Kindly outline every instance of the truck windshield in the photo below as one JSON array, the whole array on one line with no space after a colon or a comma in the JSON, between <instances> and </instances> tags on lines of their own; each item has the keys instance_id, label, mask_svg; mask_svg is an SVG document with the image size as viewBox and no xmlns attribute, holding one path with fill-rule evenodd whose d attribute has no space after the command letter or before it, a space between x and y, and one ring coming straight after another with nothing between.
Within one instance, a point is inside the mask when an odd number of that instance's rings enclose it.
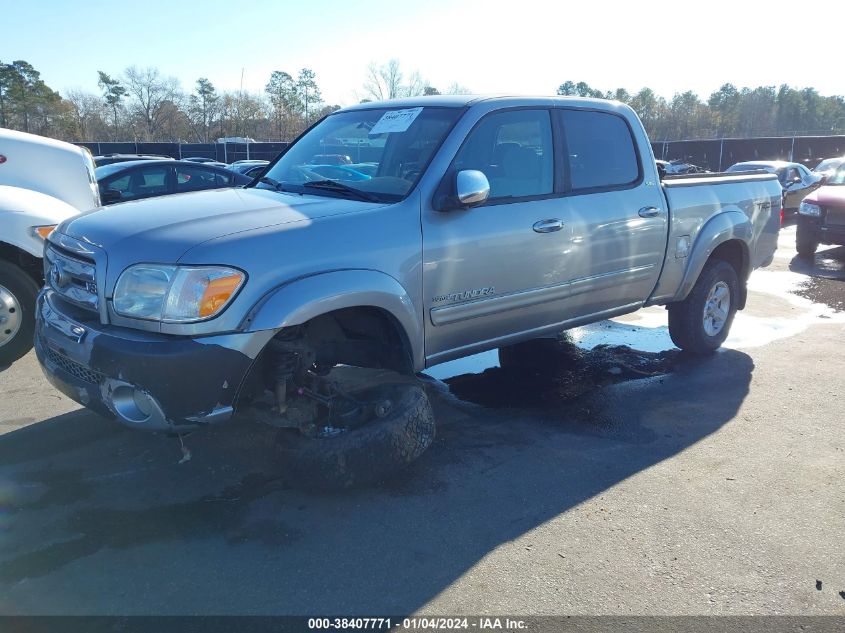
<instances>
[{"instance_id":1,"label":"truck windshield","mask_svg":"<svg viewBox=\"0 0 845 633\"><path fill-rule=\"evenodd\" d=\"M410 192L432 156L461 113L461 108L427 107L412 108L384 108L348 111L330 115L303 136L264 174L265 178L255 186L260 188L279 189L326 196L356 197L356 192L364 192L357 198L389 202L398 201ZM331 186L334 182L344 186Z\"/></svg>"},{"instance_id":2,"label":"truck windshield","mask_svg":"<svg viewBox=\"0 0 845 633\"><path fill-rule=\"evenodd\" d=\"M827 180L826 185L845 185L845 166L841 167Z\"/></svg>"}]
</instances>

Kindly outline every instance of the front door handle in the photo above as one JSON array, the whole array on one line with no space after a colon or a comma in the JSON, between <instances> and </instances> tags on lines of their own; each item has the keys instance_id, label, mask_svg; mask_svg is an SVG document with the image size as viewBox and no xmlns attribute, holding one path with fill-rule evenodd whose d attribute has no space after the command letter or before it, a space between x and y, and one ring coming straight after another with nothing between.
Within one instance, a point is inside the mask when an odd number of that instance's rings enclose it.
<instances>
[{"instance_id":1,"label":"front door handle","mask_svg":"<svg viewBox=\"0 0 845 633\"><path fill-rule=\"evenodd\" d=\"M533 228L534 231L540 233L548 233L558 231L563 228L563 222L558 219L546 219L534 223Z\"/></svg>"},{"instance_id":2,"label":"front door handle","mask_svg":"<svg viewBox=\"0 0 845 633\"><path fill-rule=\"evenodd\" d=\"M639 216L643 218L649 218L658 216L661 210L655 207L651 206L642 208L638 211Z\"/></svg>"}]
</instances>

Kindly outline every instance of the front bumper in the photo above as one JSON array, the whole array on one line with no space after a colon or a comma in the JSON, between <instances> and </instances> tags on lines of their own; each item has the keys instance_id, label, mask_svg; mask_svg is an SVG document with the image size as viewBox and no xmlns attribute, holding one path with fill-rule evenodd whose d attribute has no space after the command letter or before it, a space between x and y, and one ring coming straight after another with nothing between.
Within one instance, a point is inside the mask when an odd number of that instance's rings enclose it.
<instances>
[{"instance_id":1,"label":"front bumper","mask_svg":"<svg viewBox=\"0 0 845 633\"><path fill-rule=\"evenodd\" d=\"M132 428L156 431L179 432L227 420L232 414L238 391L255 358L272 333L238 333L207 337L189 338L143 332L122 327L106 326L77 314L49 289L43 289L37 298L35 348L43 370L50 383L73 400L102 415L114 418Z\"/></svg>"},{"instance_id":2,"label":"front bumper","mask_svg":"<svg viewBox=\"0 0 845 633\"><path fill-rule=\"evenodd\" d=\"M819 243L829 245L845 245L845 226L841 225L828 225L819 218L809 216L799 215L799 221L814 234Z\"/></svg>"}]
</instances>

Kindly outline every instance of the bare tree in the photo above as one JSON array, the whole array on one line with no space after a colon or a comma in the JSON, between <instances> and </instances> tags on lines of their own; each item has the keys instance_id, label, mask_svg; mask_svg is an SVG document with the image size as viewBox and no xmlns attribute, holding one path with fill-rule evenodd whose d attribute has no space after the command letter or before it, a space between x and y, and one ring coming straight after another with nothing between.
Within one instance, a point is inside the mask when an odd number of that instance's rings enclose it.
<instances>
[{"instance_id":1,"label":"bare tree","mask_svg":"<svg viewBox=\"0 0 845 633\"><path fill-rule=\"evenodd\" d=\"M77 90L69 90L66 95L65 100L68 106L68 111L70 127L70 132L75 139L81 141L97 139L106 132L106 104L96 95Z\"/></svg>"},{"instance_id":2,"label":"bare tree","mask_svg":"<svg viewBox=\"0 0 845 633\"><path fill-rule=\"evenodd\" d=\"M397 59L391 59L387 63L379 65L374 62L369 65L366 79L363 86L366 99L381 100L386 100L424 95L431 89L427 82L423 79L418 71L411 72L406 83L404 74Z\"/></svg>"},{"instance_id":3,"label":"bare tree","mask_svg":"<svg viewBox=\"0 0 845 633\"><path fill-rule=\"evenodd\" d=\"M446 94L453 95L462 95L471 94L472 92L468 87L463 86L456 82L453 82L447 89Z\"/></svg>"},{"instance_id":4,"label":"bare tree","mask_svg":"<svg viewBox=\"0 0 845 633\"><path fill-rule=\"evenodd\" d=\"M126 84L133 112L140 121L145 140L154 140L164 124L168 116L172 116L173 109L165 104L171 103L181 107L182 97L177 79L170 77L166 78L161 76L157 68L150 67L142 69L132 66L125 70Z\"/></svg>"}]
</instances>

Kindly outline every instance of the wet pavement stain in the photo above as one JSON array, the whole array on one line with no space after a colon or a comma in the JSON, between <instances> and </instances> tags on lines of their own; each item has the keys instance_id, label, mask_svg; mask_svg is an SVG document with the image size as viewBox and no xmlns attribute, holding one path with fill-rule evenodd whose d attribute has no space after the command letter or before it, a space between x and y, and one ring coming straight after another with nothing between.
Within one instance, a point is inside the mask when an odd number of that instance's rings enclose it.
<instances>
[{"instance_id":1,"label":"wet pavement stain","mask_svg":"<svg viewBox=\"0 0 845 633\"><path fill-rule=\"evenodd\" d=\"M95 489L93 482L82 479L82 470L47 470L23 474L21 478L22 483L25 488L33 488L45 491L33 499L20 502L13 502L9 508L12 513L24 510L38 510L60 505L67 505L91 497Z\"/></svg>"},{"instance_id":2,"label":"wet pavement stain","mask_svg":"<svg viewBox=\"0 0 845 633\"><path fill-rule=\"evenodd\" d=\"M514 347L513 352L507 351L501 367L491 367L478 374L466 374L449 378L444 381L456 398L491 408L559 409L562 404L571 403L603 386L629 380L654 377L672 372L686 355L677 349L655 353L636 350L626 346L599 345L590 350L581 349L567 339L559 341L547 340L529 341Z\"/></svg>"},{"instance_id":3,"label":"wet pavement stain","mask_svg":"<svg viewBox=\"0 0 845 633\"><path fill-rule=\"evenodd\" d=\"M808 281L802 288L796 290L795 294L810 300L816 303L820 303L826 305L837 312L845 311L845 279L833 279L821 277L812 277Z\"/></svg>"},{"instance_id":4,"label":"wet pavement stain","mask_svg":"<svg viewBox=\"0 0 845 633\"><path fill-rule=\"evenodd\" d=\"M792 272L808 275L808 279L803 288L797 289L795 293L814 302L824 304L836 311L845 311L845 247L821 249L813 258L795 257L790 261L789 268Z\"/></svg>"},{"instance_id":5,"label":"wet pavement stain","mask_svg":"<svg viewBox=\"0 0 845 633\"><path fill-rule=\"evenodd\" d=\"M237 484L219 493L192 500L130 510L120 510L103 507L84 508L70 515L67 520L67 531L78 536L69 540L49 545L0 562L0 582L9 583L28 578L44 576L77 560L92 555L105 548L126 549L168 540L183 538L185 534L191 534L192 538L222 538L231 544L256 541L268 546L281 546L297 540L301 535L280 521L264 519L250 522L249 517L251 503L274 492L287 490L288 486L280 479L254 474L245 477Z\"/></svg>"}]
</instances>

